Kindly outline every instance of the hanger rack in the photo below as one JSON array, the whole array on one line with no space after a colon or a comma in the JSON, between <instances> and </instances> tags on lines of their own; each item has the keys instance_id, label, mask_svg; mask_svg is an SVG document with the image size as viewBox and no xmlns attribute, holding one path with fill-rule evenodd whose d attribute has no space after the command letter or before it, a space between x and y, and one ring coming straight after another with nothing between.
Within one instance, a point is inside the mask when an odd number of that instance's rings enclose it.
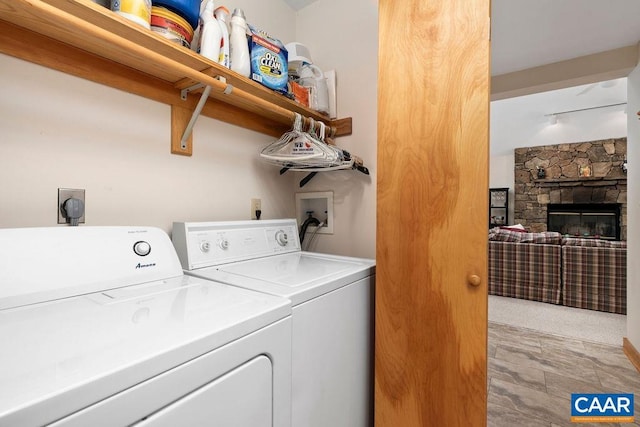
<instances>
[{"instance_id":1,"label":"hanger rack","mask_svg":"<svg viewBox=\"0 0 640 427\"><path fill-rule=\"evenodd\" d=\"M336 146L330 137L326 135L326 126L320 122L318 127L313 119L305 120L301 115L296 113L292 129L284 134L277 140L262 149L260 155L263 160L281 167L280 171L281 175L290 170L294 171L309 172L299 183L301 188L320 172L354 169L369 176L369 170L364 165L360 158Z\"/></svg>"},{"instance_id":2,"label":"hanger rack","mask_svg":"<svg viewBox=\"0 0 640 427\"><path fill-rule=\"evenodd\" d=\"M299 187L301 188L305 186L310 180L316 176L318 172L314 171L315 172L311 172L304 177L299 183ZM363 166L354 166L353 169L355 169L366 175L370 175L369 169L362 165ZM289 170L290 170L290 168L284 167L280 170L280 176Z\"/></svg>"}]
</instances>

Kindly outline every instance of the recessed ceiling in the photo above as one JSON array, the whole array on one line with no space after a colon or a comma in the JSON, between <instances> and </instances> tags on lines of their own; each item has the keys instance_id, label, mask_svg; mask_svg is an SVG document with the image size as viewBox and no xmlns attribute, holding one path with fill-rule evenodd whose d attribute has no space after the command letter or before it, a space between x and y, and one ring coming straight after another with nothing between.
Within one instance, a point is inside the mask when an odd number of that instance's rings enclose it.
<instances>
[{"instance_id":1,"label":"recessed ceiling","mask_svg":"<svg viewBox=\"0 0 640 427\"><path fill-rule=\"evenodd\" d=\"M525 69L635 44L640 41L640 0L616 0L612 1L594 0L492 0L491 75L498 75Z\"/></svg>"}]
</instances>

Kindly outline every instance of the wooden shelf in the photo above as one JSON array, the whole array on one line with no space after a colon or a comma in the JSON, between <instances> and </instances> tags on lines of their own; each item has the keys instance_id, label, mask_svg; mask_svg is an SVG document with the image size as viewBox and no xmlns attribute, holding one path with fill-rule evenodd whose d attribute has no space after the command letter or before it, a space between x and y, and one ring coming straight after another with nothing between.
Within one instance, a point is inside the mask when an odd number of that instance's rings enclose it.
<instances>
[{"instance_id":1,"label":"wooden shelf","mask_svg":"<svg viewBox=\"0 0 640 427\"><path fill-rule=\"evenodd\" d=\"M199 99L198 91L189 93L186 100L180 98L180 91L195 84L210 85L212 89L202 114L209 117L277 137L290 128L296 113L323 122L332 128L334 136L351 135L351 118L332 120L207 59L88 0L0 0L0 52L9 55L171 105L172 109L172 153L191 155L192 147L190 141L186 148L180 147L179 140Z\"/></svg>"},{"instance_id":2,"label":"wooden shelf","mask_svg":"<svg viewBox=\"0 0 640 427\"><path fill-rule=\"evenodd\" d=\"M587 177L565 178L560 178L550 179L546 178L542 179L535 179L534 182L547 183L553 183L572 182L595 181L607 180L605 181L614 180L626 180L626 176L610 177L591 177Z\"/></svg>"},{"instance_id":3,"label":"wooden shelf","mask_svg":"<svg viewBox=\"0 0 640 427\"><path fill-rule=\"evenodd\" d=\"M626 176L619 176L617 177L586 177L564 178L559 178L551 179L547 178L541 179L534 179L534 184L541 187L560 187L579 186L583 185L588 186L596 186L606 184L608 182L614 182L621 181L626 182Z\"/></svg>"}]
</instances>

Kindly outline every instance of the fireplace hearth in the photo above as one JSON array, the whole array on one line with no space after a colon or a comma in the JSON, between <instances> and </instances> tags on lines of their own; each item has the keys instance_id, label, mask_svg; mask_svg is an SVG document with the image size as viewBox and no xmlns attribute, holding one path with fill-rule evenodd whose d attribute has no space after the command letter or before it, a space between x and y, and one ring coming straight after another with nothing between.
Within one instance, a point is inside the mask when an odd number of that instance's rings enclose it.
<instances>
[{"instance_id":1,"label":"fireplace hearth","mask_svg":"<svg viewBox=\"0 0 640 427\"><path fill-rule=\"evenodd\" d=\"M549 204L547 207L547 229L550 231L557 231L564 235L613 240L620 240L620 204Z\"/></svg>"}]
</instances>

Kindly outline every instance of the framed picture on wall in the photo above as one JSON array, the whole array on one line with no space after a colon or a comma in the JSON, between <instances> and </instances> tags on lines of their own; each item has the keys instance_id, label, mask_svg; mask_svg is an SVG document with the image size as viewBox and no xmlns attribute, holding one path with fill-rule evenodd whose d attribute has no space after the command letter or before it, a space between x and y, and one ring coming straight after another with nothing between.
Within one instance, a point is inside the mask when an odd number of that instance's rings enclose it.
<instances>
[{"instance_id":1,"label":"framed picture on wall","mask_svg":"<svg viewBox=\"0 0 640 427\"><path fill-rule=\"evenodd\" d=\"M579 176L582 177L591 177L592 175L592 170L591 165L580 165L579 168Z\"/></svg>"}]
</instances>

